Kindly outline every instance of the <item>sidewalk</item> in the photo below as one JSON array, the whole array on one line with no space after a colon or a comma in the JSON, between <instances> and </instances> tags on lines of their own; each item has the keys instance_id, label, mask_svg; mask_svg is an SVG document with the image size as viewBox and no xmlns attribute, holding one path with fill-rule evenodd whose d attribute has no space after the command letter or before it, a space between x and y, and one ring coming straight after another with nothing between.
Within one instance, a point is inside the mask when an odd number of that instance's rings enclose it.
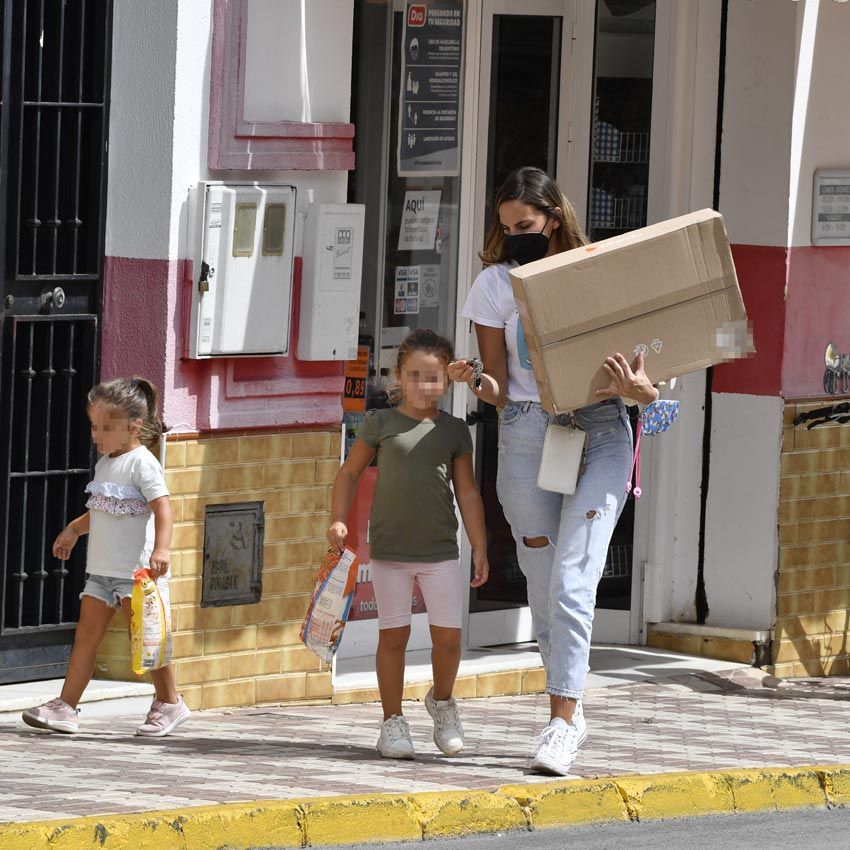
<instances>
[{"instance_id":1,"label":"sidewalk","mask_svg":"<svg viewBox=\"0 0 850 850\"><path fill-rule=\"evenodd\" d=\"M540 695L465 700L460 703L468 747L458 757L444 758L432 744L430 721L421 702L405 705L418 753L415 763L378 759L374 747L381 715L379 705L297 706L199 712L170 739L132 738L138 717L82 719L81 732L76 736L48 735L21 725L0 727L0 754L3 764L0 822L26 822L169 809L183 810L228 802L300 799L349 795L461 791L553 782L526 772L534 736L547 721L546 700ZM778 681L753 668L736 668L713 672L699 672L650 681L588 689L584 702L590 733L575 765L575 777L590 778L746 768L848 764L850 760L847 726L850 679Z\"/></svg>"}]
</instances>

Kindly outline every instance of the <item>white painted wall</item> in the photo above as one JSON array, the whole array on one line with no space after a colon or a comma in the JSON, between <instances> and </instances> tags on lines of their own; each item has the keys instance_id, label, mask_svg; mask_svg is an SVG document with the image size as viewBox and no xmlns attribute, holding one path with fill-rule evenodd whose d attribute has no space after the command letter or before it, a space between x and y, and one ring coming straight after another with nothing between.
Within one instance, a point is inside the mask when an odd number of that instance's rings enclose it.
<instances>
[{"instance_id":1,"label":"white painted wall","mask_svg":"<svg viewBox=\"0 0 850 850\"><path fill-rule=\"evenodd\" d=\"M659 221L712 205L720 27L720 5L712 0L684 3L673 0L658 0L650 172L649 221ZM664 395L681 400L681 418L667 434L644 442L644 468L648 471L646 493L637 505L635 542L640 559L645 561L644 619L648 622L671 621L694 621L702 470L702 445L704 420L705 372L682 377L675 390Z\"/></svg>"},{"instance_id":2,"label":"white painted wall","mask_svg":"<svg viewBox=\"0 0 850 850\"><path fill-rule=\"evenodd\" d=\"M791 169L790 201L792 217L790 236L790 246L810 245L811 241L811 219L813 178L816 167L850 168L850 111L846 107L847 93L850 89L850 65L846 48L850 40L850 6L833 2L807 0L799 4L798 23L798 65L795 83L795 106Z\"/></svg>"},{"instance_id":3,"label":"white painted wall","mask_svg":"<svg viewBox=\"0 0 850 850\"><path fill-rule=\"evenodd\" d=\"M106 234L105 253L109 256L161 259L169 255L170 218L167 212L171 195L174 105L173 94L175 82L178 5L157 0L115 0L114 8ZM202 31L201 40L202 50L206 40Z\"/></svg>"},{"instance_id":4,"label":"white painted wall","mask_svg":"<svg viewBox=\"0 0 850 850\"><path fill-rule=\"evenodd\" d=\"M710 483L707 508L705 563L705 587L710 612L707 622L712 625L748 628L771 628L775 617L775 574L778 567L778 538L779 468L783 414L782 398L714 393L713 404Z\"/></svg>"},{"instance_id":5,"label":"white painted wall","mask_svg":"<svg viewBox=\"0 0 850 850\"><path fill-rule=\"evenodd\" d=\"M350 117L350 76L352 53L353 0L250 0L246 47L244 118L249 121L268 122L284 120L326 122L348 122Z\"/></svg>"},{"instance_id":6,"label":"white painted wall","mask_svg":"<svg viewBox=\"0 0 850 850\"><path fill-rule=\"evenodd\" d=\"M728 234L732 243L760 245L786 245L788 224L789 167L794 85L794 60L797 35L797 15L801 4L771 0L734 0L729 5L722 166L720 197Z\"/></svg>"}]
</instances>

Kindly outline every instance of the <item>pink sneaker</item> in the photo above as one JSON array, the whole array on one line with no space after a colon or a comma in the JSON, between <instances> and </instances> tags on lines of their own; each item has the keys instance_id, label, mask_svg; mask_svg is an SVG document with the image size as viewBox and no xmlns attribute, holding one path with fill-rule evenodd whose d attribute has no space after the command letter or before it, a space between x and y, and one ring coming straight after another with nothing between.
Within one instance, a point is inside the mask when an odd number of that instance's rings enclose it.
<instances>
[{"instance_id":1,"label":"pink sneaker","mask_svg":"<svg viewBox=\"0 0 850 850\"><path fill-rule=\"evenodd\" d=\"M31 727L70 734L78 732L79 726L77 720L79 709L73 708L60 698L56 698L41 706L22 712L22 720Z\"/></svg>"},{"instance_id":2,"label":"pink sneaker","mask_svg":"<svg viewBox=\"0 0 850 850\"><path fill-rule=\"evenodd\" d=\"M151 737L159 737L166 736L178 726L188 720L191 714L182 697L179 697L178 702L174 704L164 702L158 699L154 699L145 721L136 731L136 736Z\"/></svg>"}]
</instances>

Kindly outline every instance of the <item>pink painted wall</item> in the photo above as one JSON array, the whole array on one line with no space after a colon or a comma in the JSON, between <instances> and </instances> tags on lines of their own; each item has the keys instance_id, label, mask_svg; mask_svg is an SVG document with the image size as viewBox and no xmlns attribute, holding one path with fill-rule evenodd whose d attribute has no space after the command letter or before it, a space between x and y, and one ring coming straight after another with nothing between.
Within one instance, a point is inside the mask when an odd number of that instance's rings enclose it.
<instances>
[{"instance_id":1,"label":"pink painted wall","mask_svg":"<svg viewBox=\"0 0 850 850\"><path fill-rule=\"evenodd\" d=\"M336 426L342 418L343 363L332 362L299 362L294 355L281 357L190 360L185 355L190 288L194 285L191 262L107 257L104 272L104 299L101 372L104 379L139 374L151 379L162 391L164 419L177 431L185 431L286 426ZM301 261L296 257L293 297L293 311L290 350L297 351L300 305Z\"/></svg>"},{"instance_id":2,"label":"pink painted wall","mask_svg":"<svg viewBox=\"0 0 850 850\"><path fill-rule=\"evenodd\" d=\"M833 342L840 353L850 353L850 247L800 246L789 251L787 313L782 370L782 393L787 398L810 398L823 396L824 353L828 342Z\"/></svg>"}]
</instances>

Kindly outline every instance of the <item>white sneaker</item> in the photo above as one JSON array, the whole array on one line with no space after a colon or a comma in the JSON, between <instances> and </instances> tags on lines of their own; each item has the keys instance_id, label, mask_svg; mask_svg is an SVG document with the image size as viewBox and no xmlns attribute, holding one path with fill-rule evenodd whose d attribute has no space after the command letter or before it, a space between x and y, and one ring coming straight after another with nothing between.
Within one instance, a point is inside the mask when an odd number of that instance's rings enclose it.
<instances>
[{"instance_id":1,"label":"white sneaker","mask_svg":"<svg viewBox=\"0 0 850 850\"><path fill-rule=\"evenodd\" d=\"M536 754L531 764L532 771L552 775L566 776L574 762L579 748L587 737L587 726L582 711L577 710L574 714L572 723L568 725L563 721L556 718L542 732Z\"/></svg>"},{"instance_id":2,"label":"white sneaker","mask_svg":"<svg viewBox=\"0 0 850 850\"><path fill-rule=\"evenodd\" d=\"M191 717L191 712L186 705L182 697L179 697L178 702L174 704L164 702L155 698L144 723L138 727L135 734L142 737L162 737L167 735Z\"/></svg>"},{"instance_id":3,"label":"white sneaker","mask_svg":"<svg viewBox=\"0 0 850 850\"><path fill-rule=\"evenodd\" d=\"M25 710L22 714L23 721L31 727L69 734L77 733L79 728L77 720L79 709L72 708L60 698L56 698L36 708Z\"/></svg>"},{"instance_id":4,"label":"white sneaker","mask_svg":"<svg viewBox=\"0 0 850 850\"><path fill-rule=\"evenodd\" d=\"M464 733L462 724L458 713L456 700L452 698L444 701L436 701L433 696L433 687L425 697L425 708L434 721L434 733L433 738L437 747L447 756L455 755L464 748Z\"/></svg>"},{"instance_id":5,"label":"white sneaker","mask_svg":"<svg viewBox=\"0 0 850 850\"><path fill-rule=\"evenodd\" d=\"M394 715L383 722L379 738L376 745L378 751L384 758L407 759L413 759L416 755L406 719L400 715Z\"/></svg>"}]
</instances>

